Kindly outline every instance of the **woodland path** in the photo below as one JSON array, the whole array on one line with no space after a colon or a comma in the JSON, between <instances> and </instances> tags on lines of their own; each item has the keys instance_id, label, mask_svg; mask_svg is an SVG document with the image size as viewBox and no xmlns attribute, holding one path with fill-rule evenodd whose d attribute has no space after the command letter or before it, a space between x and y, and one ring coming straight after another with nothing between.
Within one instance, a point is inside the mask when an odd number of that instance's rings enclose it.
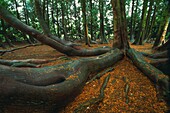
<instances>
[{"instance_id":1,"label":"woodland path","mask_svg":"<svg viewBox=\"0 0 170 113\"><path fill-rule=\"evenodd\" d=\"M69 104L63 109L62 109L61 113L71 113L80 105L84 102L93 98L97 97L100 93L100 87L101 87L104 80L108 75L111 75L108 83L104 92L105 94L103 101L91 106L85 107L87 108L82 111L79 112L86 113L92 113L96 112L105 113L122 112L120 113L127 112L151 112L162 113L168 110L168 108L165 102L158 99L158 96L157 91L153 83L141 72L137 69L129 59L125 57L125 58L113 66L114 70L110 72L104 74L100 79L96 80L93 81L86 85L85 86L81 94L75 98L74 102L73 102ZM75 60L79 58L80 57L62 57L66 55L64 55L49 47L45 45L40 45L42 46L30 47L26 48L14 51L14 52L4 54L1 58L2 59L12 59L10 60L19 59L29 59L33 58L42 59L51 59L56 58L56 60L52 62L44 64L41 66L46 66L59 64L67 62L71 60ZM141 51L149 53L151 52L151 46L152 45L148 44L144 46L130 46L140 51ZM38 113L36 109L30 108L28 108L28 111L24 111L24 113ZM13 111L11 112L16 113L12 110L15 109L15 106L9 106L9 108ZM128 93L126 98L125 90L128 90ZM47 111L43 109L41 113L46 113ZM104 46L102 45L96 45L93 47ZM12 111L7 111L5 112L9 113ZM108 44L109 47L112 44ZM89 47L83 46L84 47L88 48Z\"/></svg>"}]
</instances>

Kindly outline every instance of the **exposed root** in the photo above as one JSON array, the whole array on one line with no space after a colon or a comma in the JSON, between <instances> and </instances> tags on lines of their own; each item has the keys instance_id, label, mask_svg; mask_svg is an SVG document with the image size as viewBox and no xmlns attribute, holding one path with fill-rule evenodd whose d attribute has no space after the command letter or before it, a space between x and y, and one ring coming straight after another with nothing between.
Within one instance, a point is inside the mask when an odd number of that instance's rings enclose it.
<instances>
[{"instance_id":1,"label":"exposed root","mask_svg":"<svg viewBox=\"0 0 170 113\"><path fill-rule=\"evenodd\" d=\"M94 98L83 103L74 110L74 113L78 113L78 112L82 111L89 106L96 104L102 101L104 97L104 91L109 80L111 75L109 74L105 79L100 89L100 95L96 98Z\"/></svg>"},{"instance_id":2,"label":"exposed root","mask_svg":"<svg viewBox=\"0 0 170 113\"><path fill-rule=\"evenodd\" d=\"M146 62L143 58L144 57L140 55L142 54L140 54L133 49L129 49L127 53L127 54L131 59L136 66L150 79L156 84L159 85L161 90L162 90L162 94L165 94L165 96L168 96L170 92L169 91L169 78L159 70L150 64Z\"/></svg>"},{"instance_id":3,"label":"exposed root","mask_svg":"<svg viewBox=\"0 0 170 113\"><path fill-rule=\"evenodd\" d=\"M39 43L37 44L32 44L19 47L8 50L0 50L0 56L1 56L8 52L13 52L13 51L25 48L33 46L38 46L43 44Z\"/></svg>"},{"instance_id":4,"label":"exposed root","mask_svg":"<svg viewBox=\"0 0 170 113\"><path fill-rule=\"evenodd\" d=\"M85 84L88 84L95 80L96 79L100 79L100 77L101 77L106 73L110 72L114 70L114 67L111 67L109 68L104 71L100 73L99 73L96 75Z\"/></svg>"}]
</instances>

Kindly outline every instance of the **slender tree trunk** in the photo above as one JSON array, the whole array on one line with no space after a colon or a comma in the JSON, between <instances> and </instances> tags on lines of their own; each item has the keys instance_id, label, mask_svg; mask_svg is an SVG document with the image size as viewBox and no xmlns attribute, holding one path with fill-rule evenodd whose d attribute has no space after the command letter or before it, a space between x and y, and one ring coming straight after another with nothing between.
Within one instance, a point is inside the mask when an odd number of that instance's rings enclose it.
<instances>
[{"instance_id":1,"label":"slender tree trunk","mask_svg":"<svg viewBox=\"0 0 170 113\"><path fill-rule=\"evenodd\" d=\"M67 40L68 40L67 34L66 31L66 27L65 14L65 5L64 1L61 1L61 5L62 19L62 28L64 35L64 39Z\"/></svg>"},{"instance_id":2,"label":"slender tree trunk","mask_svg":"<svg viewBox=\"0 0 170 113\"><path fill-rule=\"evenodd\" d=\"M60 37L60 31L59 18L59 12L58 3L59 5L58 0L56 0L56 11L57 23L57 35L60 39L61 35Z\"/></svg>"},{"instance_id":3,"label":"slender tree trunk","mask_svg":"<svg viewBox=\"0 0 170 113\"><path fill-rule=\"evenodd\" d=\"M35 0L35 7L36 13L40 23L42 29L45 34L50 35L51 33L49 28L47 24L46 24L44 19L43 16L44 10L42 13L41 9L40 5L41 6L39 2L39 0ZM43 4L45 2L44 0Z\"/></svg>"},{"instance_id":4,"label":"slender tree trunk","mask_svg":"<svg viewBox=\"0 0 170 113\"><path fill-rule=\"evenodd\" d=\"M94 40L93 29L93 7L92 0L90 0L90 28L91 40Z\"/></svg>"},{"instance_id":5,"label":"slender tree trunk","mask_svg":"<svg viewBox=\"0 0 170 113\"><path fill-rule=\"evenodd\" d=\"M81 32L81 24L80 11L80 7L78 10L79 14L78 12L78 29L79 37L81 40L82 35L81 37L82 30Z\"/></svg>"},{"instance_id":6,"label":"slender tree trunk","mask_svg":"<svg viewBox=\"0 0 170 113\"><path fill-rule=\"evenodd\" d=\"M10 40L8 35L7 34L5 25L4 20L1 19L2 28L3 34L3 35L5 38L5 40L10 47L14 47L14 46L11 42L11 40Z\"/></svg>"},{"instance_id":7,"label":"slender tree trunk","mask_svg":"<svg viewBox=\"0 0 170 113\"><path fill-rule=\"evenodd\" d=\"M99 0L99 4L100 18L100 31L101 43L107 43L107 41L105 37L104 28L104 19L103 15L104 11L104 6L103 2L105 2L103 0Z\"/></svg>"},{"instance_id":8,"label":"slender tree trunk","mask_svg":"<svg viewBox=\"0 0 170 113\"><path fill-rule=\"evenodd\" d=\"M56 35L55 21L54 14L54 0L52 0L52 5L51 9L52 7L51 11L51 15L52 17L51 16L52 22L53 30Z\"/></svg>"},{"instance_id":9,"label":"slender tree trunk","mask_svg":"<svg viewBox=\"0 0 170 113\"><path fill-rule=\"evenodd\" d=\"M136 19L138 15L137 13L138 12L138 4L139 4L139 1L138 0L136 0L136 6L135 6L135 11L134 11L134 20L133 20L133 24L132 25L134 26L132 27L134 31L134 36L135 36L135 31L136 31L137 25L136 25ZM135 37L134 38L135 38Z\"/></svg>"},{"instance_id":10,"label":"slender tree trunk","mask_svg":"<svg viewBox=\"0 0 170 113\"><path fill-rule=\"evenodd\" d=\"M150 26L151 26L152 23L150 21L152 9L154 2L154 0L150 0L149 9L148 14L146 20L145 32L144 37L144 42L146 42L147 35L147 31L148 31Z\"/></svg>"},{"instance_id":11,"label":"slender tree trunk","mask_svg":"<svg viewBox=\"0 0 170 113\"><path fill-rule=\"evenodd\" d=\"M86 14L86 0L81 0L82 10L83 16L83 20L84 32L85 44L89 46L90 46L90 43L88 35L88 28Z\"/></svg>"},{"instance_id":12,"label":"slender tree trunk","mask_svg":"<svg viewBox=\"0 0 170 113\"><path fill-rule=\"evenodd\" d=\"M49 0L46 0L47 3L46 6L47 4L46 9L46 18L45 18L47 25L49 28L50 30L50 26L49 15Z\"/></svg>"},{"instance_id":13,"label":"slender tree trunk","mask_svg":"<svg viewBox=\"0 0 170 113\"><path fill-rule=\"evenodd\" d=\"M143 43L144 36L145 32L146 20L147 6L148 0L144 0L143 4L142 15L141 21L139 27L140 25L139 29L138 33L139 32L138 34L140 35L135 37L137 37L134 43L135 44L139 45L138 44L142 45Z\"/></svg>"},{"instance_id":14,"label":"slender tree trunk","mask_svg":"<svg viewBox=\"0 0 170 113\"><path fill-rule=\"evenodd\" d=\"M130 41L133 42L134 40L133 34L134 28L133 27L133 23L134 19L133 21L134 15L134 4L135 0L132 0L132 10L131 15L130 28Z\"/></svg>"},{"instance_id":15,"label":"slender tree trunk","mask_svg":"<svg viewBox=\"0 0 170 113\"><path fill-rule=\"evenodd\" d=\"M152 29L155 23L156 16L157 6L155 4L154 9L153 16L152 17L150 26L147 27L149 27L147 31L146 32L146 37L145 42L150 38Z\"/></svg>"},{"instance_id":16,"label":"slender tree trunk","mask_svg":"<svg viewBox=\"0 0 170 113\"><path fill-rule=\"evenodd\" d=\"M16 12L17 13L17 17L20 21L20 15L18 9L18 5L17 0L14 0Z\"/></svg>"},{"instance_id":17,"label":"slender tree trunk","mask_svg":"<svg viewBox=\"0 0 170 113\"><path fill-rule=\"evenodd\" d=\"M153 48L156 48L164 43L161 42L165 42L165 37L169 23L169 15L170 15L168 7L167 8L166 7L162 16L164 16L164 17L161 22L159 27L156 40L153 46Z\"/></svg>"},{"instance_id":18,"label":"slender tree trunk","mask_svg":"<svg viewBox=\"0 0 170 113\"><path fill-rule=\"evenodd\" d=\"M46 7L46 0L43 0L42 9L42 17L45 21L45 17L46 11L45 12ZM39 0L39 2L40 2L40 1ZM40 8L40 10L41 10L41 9Z\"/></svg>"},{"instance_id":19,"label":"slender tree trunk","mask_svg":"<svg viewBox=\"0 0 170 113\"><path fill-rule=\"evenodd\" d=\"M78 30L77 27L77 12L76 1L74 0L74 17L75 21L74 19L75 30L77 31ZM75 33L77 33L76 31Z\"/></svg>"}]
</instances>

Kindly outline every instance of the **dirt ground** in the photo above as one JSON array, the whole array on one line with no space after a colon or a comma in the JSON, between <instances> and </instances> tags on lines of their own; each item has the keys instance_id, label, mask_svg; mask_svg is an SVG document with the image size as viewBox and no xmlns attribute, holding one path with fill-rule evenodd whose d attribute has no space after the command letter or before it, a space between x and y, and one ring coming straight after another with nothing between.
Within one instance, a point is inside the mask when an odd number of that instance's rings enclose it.
<instances>
[{"instance_id":1,"label":"dirt ground","mask_svg":"<svg viewBox=\"0 0 170 113\"><path fill-rule=\"evenodd\" d=\"M125 57L123 60L114 65L114 70L105 74L98 80L93 81L85 86L81 94L75 98L75 100L60 111L62 113L71 113L79 106L84 102L93 98L97 98L100 93L100 87L101 87L104 80L108 75L112 75L111 76L104 92L105 96L103 100L95 105L89 106L82 111L79 112L84 113L119 113L117 112L124 113L126 112L131 113L139 112L144 113L162 113L167 112L168 108L166 104L167 103L162 100L161 101L158 99L158 95L154 85L146 76L137 69L129 59ZM67 62L72 60L76 60L80 58L81 57L69 57L59 52L58 52L50 47L45 45L40 45L42 46L27 47L27 48L17 50L12 52L6 53L2 56L0 56L1 59L8 59L12 60L21 59L51 59L55 58L56 60L52 62L41 65L44 66L48 66L55 65ZM131 45L131 47L136 49L139 51L150 53L154 51L151 50L152 45L150 44L146 44L141 46L137 46ZM102 46L111 46L111 44L105 44L99 45L95 44L92 48L94 48ZM129 90L127 95L125 95L126 86L128 83ZM84 45L81 47L86 48L90 48ZM34 111L31 113L39 113ZM127 101L127 97L125 96L128 96L128 103ZM27 113L26 110L25 113Z\"/></svg>"}]
</instances>

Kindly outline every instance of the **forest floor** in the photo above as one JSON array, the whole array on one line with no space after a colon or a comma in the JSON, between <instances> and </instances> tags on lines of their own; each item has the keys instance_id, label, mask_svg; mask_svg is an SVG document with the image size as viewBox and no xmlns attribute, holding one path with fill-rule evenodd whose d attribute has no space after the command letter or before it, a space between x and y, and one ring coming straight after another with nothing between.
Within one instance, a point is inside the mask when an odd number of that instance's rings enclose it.
<instances>
[{"instance_id":1,"label":"forest floor","mask_svg":"<svg viewBox=\"0 0 170 113\"><path fill-rule=\"evenodd\" d=\"M79 106L84 102L88 100L90 100L97 97L100 93L100 89L102 85L105 78L109 75L111 75L108 83L106 88L104 92L105 96L103 100L94 105L86 107L83 111L80 112L85 113L111 113L116 112L114 113L121 112L119 113L128 112L142 112L149 113L147 112L163 113L167 111L168 110L168 106L167 106L165 101L161 100L158 99L158 96L157 91L153 83L141 72L140 72L126 56L125 58L113 66L114 70L104 74L101 78L93 81L88 84L85 85L81 94L75 98L75 100L60 111L62 113L71 113ZM67 62L73 60L79 59L81 57L69 57L45 45L40 45L42 46L37 46L29 47L22 49L16 50L12 52L6 53L2 56L0 56L1 59L8 59L12 60L23 59L56 59L55 61L41 65L42 66L48 66L55 65ZM144 52L150 53L154 52L151 49L152 45L150 44L146 44L142 46L137 46L131 45L131 47L136 49L136 50ZM91 49L92 48L100 47L101 46L111 46L111 44L96 44L92 46L94 47L88 47L84 45L82 47ZM127 100L125 92L127 84L129 89L128 94L128 102ZM33 111L28 113L39 113ZM27 113L28 109L25 113Z\"/></svg>"}]
</instances>

